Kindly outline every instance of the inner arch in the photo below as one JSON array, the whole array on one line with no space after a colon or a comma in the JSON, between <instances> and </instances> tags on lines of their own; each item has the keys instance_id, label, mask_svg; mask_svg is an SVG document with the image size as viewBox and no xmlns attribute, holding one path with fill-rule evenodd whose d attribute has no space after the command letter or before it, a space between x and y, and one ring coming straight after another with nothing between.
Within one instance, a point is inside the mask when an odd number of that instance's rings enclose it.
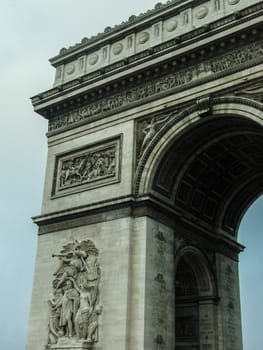
<instances>
[{"instance_id":1,"label":"inner arch","mask_svg":"<svg viewBox=\"0 0 263 350\"><path fill-rule=\"evenodd\" d=\"M154 174L152 188L174 203L175 208L190 215L204 224L210 226L214 232L224 232L232 236L236 236L239 224L244 212L257 196L263 193L263 128L255 122L246 118L227 116L223 118L213 117L208 119L204 118L190 127L176 138L166 151L158 165Z\"/></svg>"},{"instance_id":2,"label":"inner arch","mask_svg":"<svg viewBox=\"0 0 263 350\"><path fill-rule=\"evenodd\" d=\"M176 338L175 350L186 349L199 349L205 346L203 337L200 330L207 327L206 320L203 316L214 311L216 296L216 290L212 271L201 251L194 247L187 245L175 254L175 340Z\"/></svg>"}]
</instances>

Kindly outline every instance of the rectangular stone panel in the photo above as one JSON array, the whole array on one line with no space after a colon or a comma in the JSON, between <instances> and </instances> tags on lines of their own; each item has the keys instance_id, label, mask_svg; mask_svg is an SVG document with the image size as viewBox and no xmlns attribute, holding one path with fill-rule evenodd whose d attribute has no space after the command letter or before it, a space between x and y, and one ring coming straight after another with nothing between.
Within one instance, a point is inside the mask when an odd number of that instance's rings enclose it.
<instances>
[{"instance_id":1,"label":"rectangular stone panel","mask_svg":"<svg viewBox=\"0 0 263 350\"><path fill-rule=\"evenodd\" d=\"M90 189L118 182L120 181L121 144L121 134L118 137L106 140L96 144L89 145L79 149L57 155L55 161L55 169L52 190L52 197L56 197Z\"/></svg>"}]
</instances>

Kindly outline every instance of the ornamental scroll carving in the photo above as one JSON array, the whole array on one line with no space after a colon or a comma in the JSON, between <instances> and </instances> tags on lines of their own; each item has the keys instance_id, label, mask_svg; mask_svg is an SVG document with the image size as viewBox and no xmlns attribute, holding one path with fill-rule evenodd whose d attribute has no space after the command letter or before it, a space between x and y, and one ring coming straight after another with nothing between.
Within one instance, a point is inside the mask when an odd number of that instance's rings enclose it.
<instances>
[{"instance_id":1,"label":"ornamental scroll carving","mask_svg":"<svg viewBox=\"0 0 263 350\"><path fill-rule=\"evenodd\" d=\"M82 107L54 117L49 121L49 131L54 131L69 126L87 119L93 117L116 110L127 107L134 103L142 101L147 98L153 97L165 93L171 93L175 90L184 88L187 86L196 85L204 81L208 81L235 72L263 61L263 40L249 44L243 47L204 61L199 63L197 62L193 65L179 70L170 74L157 78L133 88L122 91L109 97L103 98L96 102L92 102Z\"/></svg>"},{"instance_id":2,"label":"ornamental scroll carving","mask_svg":"<svg viewBox=\"0 0 263 350\"><path fill-rule=\"evenodd\" d=\"M57 195L70 193L84 189L88 189L112 183L119 181L120 146L120 138L105 143L102 145L97 145L71 153L58 156L56 160L54 184L53 187L52 195Z\"/></svg>"},{"instance_id":3,"label":"ornamental scroll carving","mask_svg":"<svg viewBox=\"0 0 263 350\"><path fill-rule=\"evenodd\" d=\"M89 240L74 241L65 245L59 254L53 254L52 257L59 259L59 265L54 274L53 285L53 293L52 298L48 300L49 312L48 334L46 348L59 349L63 346L74 346L74 348L91 348L94 343L98 341L98 318L102 311L102 307L99 302L99 292L101 271L98 261L98 257L99 253L93 242Z\"/></svg>"}]
</instances>

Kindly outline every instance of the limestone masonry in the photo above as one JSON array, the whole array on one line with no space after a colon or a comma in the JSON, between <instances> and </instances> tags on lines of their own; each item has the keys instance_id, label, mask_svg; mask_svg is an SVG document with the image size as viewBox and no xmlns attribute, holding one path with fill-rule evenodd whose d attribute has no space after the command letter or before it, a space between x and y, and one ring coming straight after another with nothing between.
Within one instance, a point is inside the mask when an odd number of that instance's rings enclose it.
<instances>
[{"instance_id":1,"label":"limestone masonry","mask_svg":"<svg viewBox=\"0 0 263 350\"><path fill-rule=\"evenodd\" d=\"M50 60L56 71L53 87L31 98L34 110L48 120L48 156L42 210L33 221L40 227L27 344L27 350L88 350L242 350L242 341L238 265L238 255L244 248L237 240L239 223L248 206L263 192L263 84L263 2L254 0L213 0L207 1L180 0L157 4L155 8L118 25L66 49Z\"/></svg>"}]
</instances>

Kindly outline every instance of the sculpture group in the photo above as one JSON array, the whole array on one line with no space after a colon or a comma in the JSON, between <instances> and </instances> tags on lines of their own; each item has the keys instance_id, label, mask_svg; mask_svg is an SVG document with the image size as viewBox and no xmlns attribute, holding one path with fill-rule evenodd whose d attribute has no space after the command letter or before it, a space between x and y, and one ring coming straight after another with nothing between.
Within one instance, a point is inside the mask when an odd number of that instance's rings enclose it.
<instances>
[{"instance_id":1,"label":"sculpture group","mask_svg":"<svg viewBox=\"0 0 263 350\"><path fill-rule=\"evenodd\" d=\"M102 308L99 304L99 299L100 269L98 262L98 251L93 242L89 240L71 242L65 245L60 254L54 254L51 256L59 258L59 266L57 270L54 274L52 298L48 301L49 309L48 337L46 347L47 348L55 347L61 341L79 341L83 341L92 344L97 340L98 316L101 312Z\"/></svg>"},{"instance_id":2,"label":"sculpture group","mask_svg":"<svg viewBox=\"0 0 263 350\"><path fill-rule=\"evenodd\" d=\"M59 188L62 189L67 187L86 183L106 177L113 176L115 175L116 167L116 157L115 153L116 153L115 147L99 152L89 152L80 156L75 157L62 161L62 163L59 180Z\"/></svg>"}]
</instances>

